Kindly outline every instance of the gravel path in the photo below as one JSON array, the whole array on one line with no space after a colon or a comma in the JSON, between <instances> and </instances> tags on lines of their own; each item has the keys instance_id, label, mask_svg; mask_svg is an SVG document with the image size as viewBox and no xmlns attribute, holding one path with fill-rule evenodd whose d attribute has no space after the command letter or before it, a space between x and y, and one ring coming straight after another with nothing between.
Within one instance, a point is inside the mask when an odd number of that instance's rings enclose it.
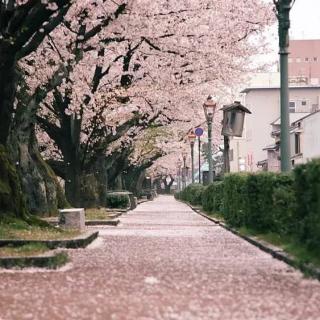
<instances>
[{"instance_id":1,"label":"gravel path","mask_svg":"<svg viewBox=\"0 0 320 320\"><path fill-rule=\"evenodd\" d=\"M320 281L304 279L300 272L296 271L229 232L194 213L189 207L175 201L172 197L162 196L153 201L142 204L136 210L121 217L121 224L117 227L101 227L100 236L88 249L69 250L73 264L64 270L56 271L0 271L0 320L46 319L108 320L129 319L135 320L170 319L193 320L236 319L295 320L320 319Z\"/></svg>"}]
</instances>

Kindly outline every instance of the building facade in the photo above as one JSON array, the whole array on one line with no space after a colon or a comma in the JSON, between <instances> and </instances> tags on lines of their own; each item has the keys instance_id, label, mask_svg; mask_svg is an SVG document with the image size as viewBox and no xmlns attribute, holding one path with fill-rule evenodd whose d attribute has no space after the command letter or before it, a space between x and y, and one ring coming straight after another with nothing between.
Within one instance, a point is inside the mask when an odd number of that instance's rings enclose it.
<instances>
[{"instance_id":1,"label":"building facade","mask_svg":"<svg viewBox=\"0 0 320 320\"><path fill-rule=\"evenodd\" d=\"M268 159L266 151L267 146L272 147L275 143L275 139L271 132L270 123L274 126L273 130L277 125L275 120L279 119L280 113L280 87L266 87L250 87L242 91L243 95L243 104L253 113L246 116L244 131L242 138L232 138L230 142L231 155L230 168L232 172L245 171L253 172L265 169L266 163ZM306 114L317 111L320 103L320 86L315 86L307 85L305 86L291 86L289 90L290 100L290 113L294 114L298 117L302 117ZM277 172L277 167L272 170ZM276 158L273 166L276 166ZM291 114L291 119L295 120ZM278 125L280 131L280 121Z\"/></svg>"},{"instance_id":2,"label":"building facade","mask_svg":"<svg viewBox=\"0 0 320 320\"><path fill-rule=\"evenodd\" d=\"M320 85L320 40L290 40L289 71L289 80L292 85Z\"/></svg>"}]
</instances>

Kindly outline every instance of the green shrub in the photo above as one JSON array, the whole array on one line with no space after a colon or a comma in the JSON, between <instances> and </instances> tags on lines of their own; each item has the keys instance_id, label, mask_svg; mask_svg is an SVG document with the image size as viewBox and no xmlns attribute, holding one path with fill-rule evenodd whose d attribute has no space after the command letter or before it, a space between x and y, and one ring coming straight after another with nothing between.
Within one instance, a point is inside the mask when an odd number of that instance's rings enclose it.
<instances>
[{"instance_id":1,"label":"green shrub","mask_svg":"<svg viewBox=\"0 0 320 320\"><path fill-rule=\"evenodd\" d=\"M130 202L129 195L128 195L124 193L107 193L106 200L106 207L111 208L125 208L129 207Z\"/></svg>"},{"instance_id":2,"label":"green shrub","mask_svg":"<svg viewBox=\"0 0 320 320\"><path fill-rule=\"evenodd\" d=\"M205 188L202 195L202 204L203 208L206 212L213 213L222 213L223 211L223 182L219 181L220 182L214 182Z\"/></svg>"},{"instance_id":3,"label":"green shrub","mask_svg":"<svg viewBox=\"0 0 320 320\"><path fill-rule=\"evenodd\" d=\"M189 184L184 190L180 192L175 194L176 199L182 200L188 202L193 205L201 205L202 203L202 194L205 189L205 188L203 185L199 184Z\"/></svg>"},{"instance_id":4,"label":"green shrub","mask_svg":"<svg viewBox=\"0 0 320 320\"><path fill-rule=\"evenodd\" d=\"M272 197L277 178L276 174L272 173L261 173L257 174L251 174L247 176L246 185L245 200L244 225L250 228L254 228L260 231L267 231L272 229L273 225L272 216L273 204Z\"/></svg>"},{"instance_id":5,"label":"green shrub","mask_svg":"<svg viewBox=\"0 0 320 320\"><path fill-rule=\"evenodd\" d=\"M295 216L297 205L294 187L294 178L292 174L277 174L276 177L276 181L273 189L272 198L272 216L271 216L273 223L271 229L271 231L275 232L281 235L288 235L294 233L296 221Z\"/></svg>"},{"instance_id":6,"label":"green shrub","mask_svg":"<svg viewBox=\"0 0 320 320\"><path fill-rule=\"evenodd\" d=\"M229 174L225 176L223 184L223 214L225 221L231 225L238 227L245 224L245 217L247 189L246 187L248 175L244 174Z\"/></svg>"},{"instance_id":7,"label":"green shrub","mask_svg":"<svg viewBox=\"0 0 320 320\"><path fill-rule=\"evenodd\" d=\"M294 185L297 202L297 208L295 218L297 222L295 226L298 238L305 243L306 243L309 248L320 248L320 159L317 160L314 160L306 164L296 167L294 171L295 182Z\"/></svg>"}]
</instances>

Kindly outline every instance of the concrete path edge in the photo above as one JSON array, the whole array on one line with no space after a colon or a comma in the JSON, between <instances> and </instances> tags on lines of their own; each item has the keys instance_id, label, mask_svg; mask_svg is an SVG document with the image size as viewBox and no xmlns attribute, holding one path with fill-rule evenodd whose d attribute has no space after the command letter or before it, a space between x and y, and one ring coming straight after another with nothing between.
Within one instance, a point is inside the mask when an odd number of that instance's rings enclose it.
<instances>
[{"instance_id":1,"label":"concrete path edge","mask_svg":"<svg viewBox=\"0 0 320 320\"><path fill-rule=\"evenodd\" d=\"M274 246L261 241L256 238L247 236L240 233L240 232L226 224L224 222L209 216L203 212L199 209L186 202L180 201L190 207L194 212L211 221L219 225L225 229L229 231L257 247L261 250L271 255L275 258L286 263L287 264L301 271L305 274L320 281L320 269L307 265L296 260L291 256L280 248Z\"/></svg>"}]
</instances>

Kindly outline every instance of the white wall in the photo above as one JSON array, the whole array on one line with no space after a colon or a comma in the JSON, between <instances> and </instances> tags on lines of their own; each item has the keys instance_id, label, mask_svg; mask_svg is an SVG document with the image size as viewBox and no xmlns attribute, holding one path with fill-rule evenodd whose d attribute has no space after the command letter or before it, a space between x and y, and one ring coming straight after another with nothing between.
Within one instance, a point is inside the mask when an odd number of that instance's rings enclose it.
<instances>
[{"instance_id":1,"label":"white wall","mask_svg":"<svg viewBox=\"0 0 320 320\"><path fill-rule=\"evenodd\" d=\"M271 136L271 123L280 117L280 89L276 88L256 88L248 90L242 103L253 113L246 116L245 127L242 139L232 139L230 142L230 149L233 149L234 159L230 164L231 172L238 172L238 158L246 158L246 171L258 171L257 162L267 159L267 152L262 149L268 145L274 144L274 140ZM298 101L306 99L308 102L309 109L319 103L320 89L316 87L312 88L290 88L290 100ZM311 148L306 152L311 155L316 152L319 141L318 140L313 142L314 147L309 147ZM249 166L248 159L252 159L252 166ZM310 110L301 110L302 108L296 111L312 111ZM318 138L312 137L313 141ZM314 128L318 125L315 123Z\"/></svg>"},{"instance_id":2,"label":"white wall","mask_svg":"<svg viewBox=\"0 0 320 320\"><path fill-rule=\"evenodd\" d=\"M301 142L302 148L301 152L302 150L304 160L306 161L311 159L320 157L320 112L318 112L308 117L303 120L303 125L302 144Z\"/></svg>"}]
</instances>

